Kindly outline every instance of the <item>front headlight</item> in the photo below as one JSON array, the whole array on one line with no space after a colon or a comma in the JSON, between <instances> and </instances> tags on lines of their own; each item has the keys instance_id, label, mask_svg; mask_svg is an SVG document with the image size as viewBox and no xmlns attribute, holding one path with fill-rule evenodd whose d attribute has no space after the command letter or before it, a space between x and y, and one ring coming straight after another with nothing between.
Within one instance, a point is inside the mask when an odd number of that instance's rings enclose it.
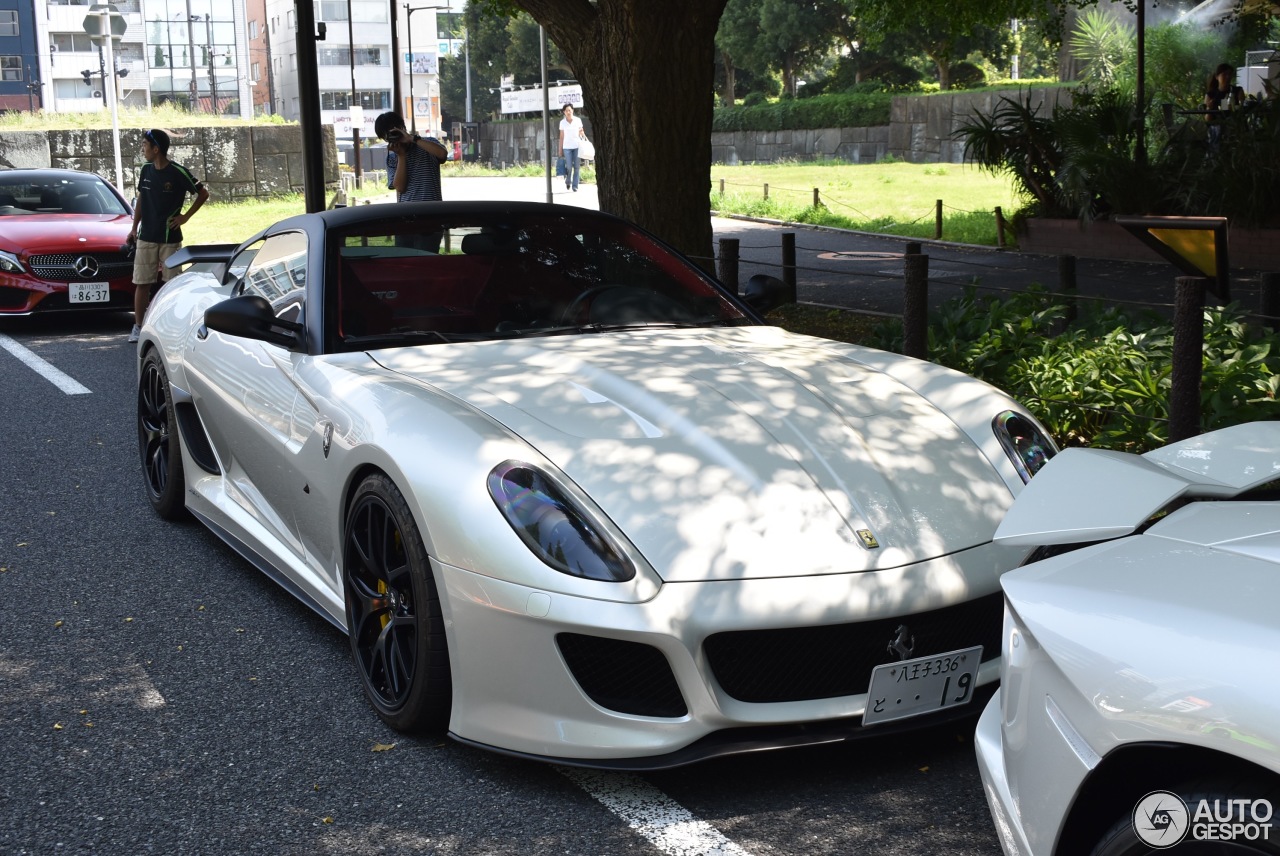
<instances>
[{"instance_id":1,"label":"front headlight","mask_svg":"<svg viewBox=\"0 0 1280 856\"><path fill-rule=\"evenodd\" d=\"M1023 482L1028 483L1031 479L1057 451L1056 445L1033 420L1012 411L1004 411L993 419L993 429L1002 447L1017 470Z\"/></svg>"},{"instance_id":2,"label":"front headlight","mask_svg":"<svg viewBox=\"0 0 1280 856\"><path fill-rule=\"evenodd\" d=\"M494 468L488 476L488 490L496 505L517 534L538 558L557 571L576 577L611 582L625 582L635 577L636 569L590 519L588 515L575 505L546 475L527 464L509 461Z\"/></svg>"},{"instance_id":3,"label":"front headlight","mask_svg":"<svg viewBox=\"0 0 1280 856\"><path fill-rule=\"evenodd\" d=\"M6 252L0 251L0 272L16 274L23 274L26 272L23 266L16 256Z\"/></svg>"}]
</instances>

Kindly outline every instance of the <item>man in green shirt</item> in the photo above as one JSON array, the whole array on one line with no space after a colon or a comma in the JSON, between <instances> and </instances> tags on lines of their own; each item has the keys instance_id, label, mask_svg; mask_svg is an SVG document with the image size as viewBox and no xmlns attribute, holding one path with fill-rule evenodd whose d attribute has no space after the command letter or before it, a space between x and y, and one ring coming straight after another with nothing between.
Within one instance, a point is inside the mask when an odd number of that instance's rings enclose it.
<instances>
[{"instance_id":1,"label":"man in green shirt","mask_svg":"<svg viewBox=\"0 0 1280 856\"><path fill-rule=\"evenodd\" d=\"M182 237L181 228L208 199L208 191L185 167L167 158L171 140L167 133L157 128L143 132L142 153L147 163L142 167L137 186L137 197L129 243L136 242L133 276L135 321L128 342L138 342L141 325L151 298L152 286L162 277L167 281L170 275L168 270L161 270L162 263L181 247ZM182 210L188 193L196 198L185 214Z\"/></svg>"}]
</instances>

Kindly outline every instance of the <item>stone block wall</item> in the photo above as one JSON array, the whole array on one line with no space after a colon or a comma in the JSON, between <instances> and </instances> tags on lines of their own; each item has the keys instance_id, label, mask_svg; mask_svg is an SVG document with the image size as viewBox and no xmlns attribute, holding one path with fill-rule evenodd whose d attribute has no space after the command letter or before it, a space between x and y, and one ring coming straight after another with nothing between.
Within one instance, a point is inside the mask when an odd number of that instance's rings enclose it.
<instances>
[{"instance_id":1,"label":"stone block wall","mask_svg":"<svg viewBox=\"0 0 1280 856\"><path fill-rule=\"evenodd\" d=\"M236 126L176 129L171 132L170 158L184 165L209 188L212 201L232 201L304 192L301 127L296 125ZM111 129L80 129L43 132L21 131L0 132L0 168L66 168L90 171L115 182L115 160ZM131 198L143 161L140 153L143 129L120 129L120 160L124 195ZM323 126L324 175L327 188L338 186L338 160L332 126Z\"/></svg>"},{"instance_id":2,"label":"stone block wall","mask_svg":"<svg viewBox=\"0 0 1280 856\"><path fill-rule=\"evenodd\" d=\"M991 113L1001 97L1028 100L1046 117L1058 103L1068 103L1072 92L1066 86L972 93L960 91L926 96L897 96L892 99L890 125L880 126L809 130L714 132L712 136L713 162L730 164L792 160L838 159L852 163L873 163L889 155L913 163L964 162L964 144L953 137L957 128L972 118L976 112ZM481 124L481 161L492 164L541 162L545 151L541 120L520 122L486 123ZM553 116L552 131L555 135L559 116ZM582 118L591 137L590 119Z\"/></svg>"},{"instance_id":3,"label":"stone block wall","mask_svg":"<svg viewBox=\"0 0 1280 856\"><path fill-rule=\"evenodd\" d=\"M1065 87L1045 87L1016 90L969 92L950 92L924 96L898 96L892 100L889 130L888 154L906 161L916 163L934 163L939 162L962 163L964 159L964 143L954 138L956 130L978 113L991 114L1002 98L1025 101L1047 118L1058 104L1070 104L1072 89Z\"/></svg>"},{"instance_id":4,"label":"stone block wall","mask_svg":"<svg viewBox=\"0 0 1280 856\"><path fill-rule=\"evenodd\" d=\"M543 122L539 120L493 123L481 123L480 128L480 161L485 164L498 165L507 165L544 162L546 151ZM553 152L558 142L558 124L561 117L557 112L552 116L551 129ZM593 138L593 130L589 119L581 117L588 138Z\"/></svg>"},{"instance_id":5,"label":"stone block wall","mask_svg":"<svg viewBox=\"0 0 1280 856\"><path fill-rule=\"evenodd\" d=\"M852 163L875 163L887 154L891 126L871 126L850 128L802 130L712 132L713 162L729 164L793 160L838 159Z\"/></svg>"}]
</instances>

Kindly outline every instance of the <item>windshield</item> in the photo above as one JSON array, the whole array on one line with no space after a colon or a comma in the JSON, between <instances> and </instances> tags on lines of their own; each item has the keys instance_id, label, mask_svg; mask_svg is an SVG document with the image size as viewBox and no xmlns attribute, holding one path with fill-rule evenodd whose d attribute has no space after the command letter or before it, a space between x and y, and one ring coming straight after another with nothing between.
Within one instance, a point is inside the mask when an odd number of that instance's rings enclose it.
<instances>
[{"instance_id":1,"label":"windshield","mask_svg":"<svg viewBox=\"0 0 1280 856\"><path fill-rule=\"evenodd\" d=\"M123 203L103 181L92 175L69 177L46 177L20 173L9 175L0 170L0 215L65 214L120 215L129 213Z\"/></svg>"},{"instance_id":2,"label":"windshield","mask_svg":"<svg viewBox=\"0 0 1280 856\"><path fill-rule=\"evenodd\" d=\"M569 214L561 216L475 217L465 220L379 222L337 236L339 334L348 348L593 332L648 326L700 326L754 323L711 279L646 234L621 222Z\"/></svg>"}]
</instances>

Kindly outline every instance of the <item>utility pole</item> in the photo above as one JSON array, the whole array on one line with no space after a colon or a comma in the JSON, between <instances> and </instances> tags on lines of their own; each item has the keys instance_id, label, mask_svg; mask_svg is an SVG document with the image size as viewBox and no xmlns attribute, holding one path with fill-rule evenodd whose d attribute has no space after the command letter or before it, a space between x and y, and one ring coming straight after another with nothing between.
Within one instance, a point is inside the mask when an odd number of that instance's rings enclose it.
<instances>
[{"instance_id":1,"label":"utility pole","mask_svg":"<svg viewBox=\"0 0 1280 856\"><path fill-rule=\"evenodd\" d=\"M349 113L351 118L353 150L353 166L356 189L360 188L362 183L361 141L363 120L363 108L359 103L357 90L353 16L351 0L347 0L348 26L348 42L351 85L351 99L349 105Z\"/></svg>"},{"instance_id":2,"label":"utility pole","mask_svg":"<svg viewBox=\"0 0 1280 856\"><path fill-rule=\"evenodd\" d=\"M187 18L186 24L189 41L189 65L190 69L189 110L194 113L198 100L198 87L195 70L195 52L193 23L199 17L191 13L191 5L190 0L186 0Z\"/></svg>"},{"instance_id":3,"label":"utility pole","mask_svg":"<svg viewBox=\"0 0 1280 856\"><path fill-rule=\"evenodd\" d=\"M214 44L212 36L212 30L211 15L205 13L209 66L209 74L211 93L211 112L216 115L220 113L218 103Z\"/></svg>"}]
</instances>

